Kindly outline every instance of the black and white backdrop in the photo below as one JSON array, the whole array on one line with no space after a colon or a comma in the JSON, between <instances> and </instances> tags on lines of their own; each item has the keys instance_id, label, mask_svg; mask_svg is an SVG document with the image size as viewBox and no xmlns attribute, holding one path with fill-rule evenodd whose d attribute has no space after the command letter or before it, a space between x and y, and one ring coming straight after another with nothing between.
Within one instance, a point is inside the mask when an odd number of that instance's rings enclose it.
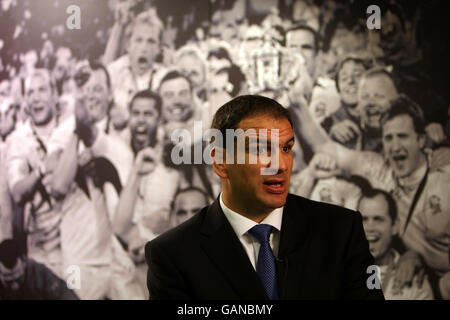
<instances>
[{"instance_id":1,"label":"black and white backdrop","mask_svg":"<svg viewBox=\"0 0 450 320\"><path fill-rule=\"evenodd\" d=\"M341 205L361 212L369 245L380 269L381 282L387 299L450 299L450 188L450 99L448 87L450 49L445 27L448 21L444 1L232 0L196 0L192 1L158 0L0 0L0 299L147 299L144 243L188 219L199 209L213 201L220 194L220 182L208 164L179 164L173 159L171 135L177 128L193 134L195 122L206 131L216 110L231 98L243 94L259 94L272 97L291 110L298 127L290 192L317 200ZM413 105L424 122L422 126L407 117L381 121L398 96L397 104ZM320 149L315 132L321 132L338 146L336 155ZM190 147L202 141L192 136ZM395 279L403 279L404 286L398 286Z\"/></svg>"}]
</instances>

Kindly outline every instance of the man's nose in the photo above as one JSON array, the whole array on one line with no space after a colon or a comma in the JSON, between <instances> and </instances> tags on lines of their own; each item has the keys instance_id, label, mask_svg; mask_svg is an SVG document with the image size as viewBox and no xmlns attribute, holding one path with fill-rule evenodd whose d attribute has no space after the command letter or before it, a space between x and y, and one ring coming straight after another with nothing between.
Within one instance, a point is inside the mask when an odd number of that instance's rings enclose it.
<instances>
[{"instance_id":1,"label":"man's nose","mask_svg":"<svg viewBox=\"0 0 450 320\"><path fill-rule=\"evenodd\" d=\"M375 227L374 220L369 218L370 219L366 219L363 224L366 234L371 232L375 231Z\"/></svg>"},{"instance_id":2,"label":"man's nose","mask_svg":"<svg viewBox=\"0 0 450 320\"><path fill-rule=\"evenodd\" d=\"M391 145L391 149L394 151L398 151L401 147L402 146L400 140L396 137L395 136L392 140Z\"/></svg>"},{"instance_id":3,"label":"man's nose","mask_svg":"<svg viewBox=\"0 0 450 320\"><path fill-rule=\"evenodd\" d=\"M29 95L29 99L32 103L35 102L39 101L39 94L36 92L34 92Z\"/></svg>"},{"instance_id":4,"label":"man's nose","mask_svg":"<svg viewBox=\"0 0 450 320\"><path fill-rule=\"evenodd\" d=\"M279 148L279 173L284 172L288 170L289 166L290 159L290 155L286 154L281 151L281 148Z\"/></svg>"},{"instance_id":5,"label":"man's nose","mask_svg":"<svg viewBox=\"0 0 450 320\"><path fill-rule=\"evenodd\" d=\"M288 157L290 156L282 152L281 148L278 148L277 152L272 153L270 159L270 163L269 167L272 172L272 174L281 174L287 171L289 166L289 160Z\"/></svg>"}]
</instances>

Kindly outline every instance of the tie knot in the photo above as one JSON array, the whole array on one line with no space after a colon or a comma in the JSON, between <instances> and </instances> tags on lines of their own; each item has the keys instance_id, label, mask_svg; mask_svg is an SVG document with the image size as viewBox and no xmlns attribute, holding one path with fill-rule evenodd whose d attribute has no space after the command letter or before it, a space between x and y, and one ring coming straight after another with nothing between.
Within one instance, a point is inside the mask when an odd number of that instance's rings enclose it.
<instances>
[{"instance_id":1,"label":"tie knot","mask_svg":"<svg viewBox=\"0 0 450 320\"><path fill-rule=\"evenodd\" d=\"M251 228L248 232L258 240L261 244L264 243L268 243L270 234L272 232L273 226L266 224L258 224Z\"/></svg>"}]
</instances>

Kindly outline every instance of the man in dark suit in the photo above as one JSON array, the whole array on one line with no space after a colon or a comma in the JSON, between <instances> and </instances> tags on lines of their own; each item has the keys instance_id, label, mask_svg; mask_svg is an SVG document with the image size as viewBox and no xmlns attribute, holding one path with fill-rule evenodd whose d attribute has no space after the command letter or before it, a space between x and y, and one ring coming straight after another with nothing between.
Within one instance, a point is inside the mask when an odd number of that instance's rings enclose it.
<instances>
[{"instance_id":1,"label":"man in dark suit","mask_svg":"<svg viewBox=\"0 0 450 320\"><path fill-rule=\"evenodd\" d=\"M217 139L211 154L215 173L221 178L222 192L215 202L184 223L146 244L146 257L149 268L147 282L151 299L384 299L381 289L370 289L368 267L374 264L364 232L360 213L336 206L312 201L288 193L290 176L293 162L292 149L294 142L292 122L286 109L272 99L259 96L240 96L223 105L214 116L212 127L220 131L224 139L222 147ZM243 129L245 141L244 148L239 143L240 136L230 138L225 129ZM239 156L244 156L245 162L239 161ZM256 155L257 161L250 161Z\"/></svg>"}]
</instances>

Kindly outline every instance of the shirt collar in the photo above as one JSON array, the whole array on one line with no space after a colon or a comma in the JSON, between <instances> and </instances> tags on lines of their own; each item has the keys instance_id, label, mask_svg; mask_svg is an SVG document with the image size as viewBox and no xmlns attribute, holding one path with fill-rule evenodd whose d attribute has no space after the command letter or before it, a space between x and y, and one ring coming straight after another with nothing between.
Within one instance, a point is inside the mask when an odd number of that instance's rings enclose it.
<instances>
[{"instance_id":1,"label":"shirt collar","mask_svg":"<svg viewBox=\"0 0 450 320\"><path fill-rule=\"evenodd\" d=\"M222 198L222 192L219 198L220 205L225 215L238 237L240 237L246 233L251 228L258 224L254 221L245 217L242 215L232 210L225 205ZM281 231L281 227L283 211L283 206L272 211L260 224L268 224L272 226L279 231Z\"/></svg>"}]
</instances>

